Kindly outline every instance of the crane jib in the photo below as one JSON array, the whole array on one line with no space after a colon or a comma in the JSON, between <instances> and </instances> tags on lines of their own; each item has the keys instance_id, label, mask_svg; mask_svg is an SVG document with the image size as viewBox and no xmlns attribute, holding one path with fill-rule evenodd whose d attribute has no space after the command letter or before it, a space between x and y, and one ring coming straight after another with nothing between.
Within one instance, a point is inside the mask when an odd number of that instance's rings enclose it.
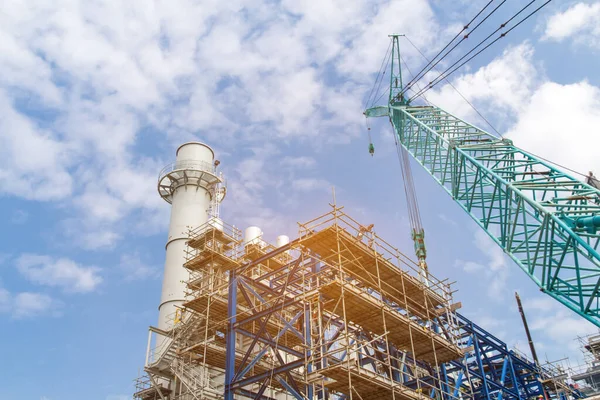
<instances>
[{"instance_id":1,"label":"crane jib","mask_svg":"<svg viewBox=\"0 0 600 400\"><path fill-rule=\"evenodd\" d=\"M436 107L397 106L393 104L389 107L377 107L364 112L367 117L384 116L386 109L400 143L436 180L454 199L535 282L542 290L596 325L600 327L600 255L598 251L600 236L597 231L600 226L599 190L570 176L541 159L514 146L510 140L498 138Z\"/></svg>"}]
</instances>

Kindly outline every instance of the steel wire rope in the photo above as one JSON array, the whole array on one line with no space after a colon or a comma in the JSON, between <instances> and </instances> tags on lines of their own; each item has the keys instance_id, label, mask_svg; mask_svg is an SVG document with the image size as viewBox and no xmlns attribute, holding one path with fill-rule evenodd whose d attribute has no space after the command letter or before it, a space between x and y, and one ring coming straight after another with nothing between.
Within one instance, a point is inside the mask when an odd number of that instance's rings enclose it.
<instances>
[{"instance_id":1,"label":"steel wire rope","mask_svg":"<svg viewBox=\"0 0 600 400\"><path fill-rule=\"evenodd\" d=\"M448 79L444 78L444 79L465 101L490 127L495 132L502 138L505 138L493 124L470 102ZM561 164L543 157L534 153L530 151L524 150L524 151L533 156L565 170L581 176L587 178L589 175L572 169ZM428 60L424 54L410 39L408 36L404 36L408 41L421 55L427 62ZM432 102L423 94L422 96L427 104L440 108ZM400 57L410 75L413 75L407 64L405 60ZM421 90L420 89L417 83L417 89Z\"/></svg>"},{"instance_id":2,"label":"steel wire rope","mask_svg":"<svg viewBox=\"0 0 600 400\"><path fill-rule=\"evenodd\" d=\"M503 33L472 56L457 66L456 65L466 58L470 54L486 42L491 37L496 33L503 28L533 3L538 0L533 0L525 6L505 23L501 24L499 28L483 40L472 49L433 80L422 90L408 100L409 102L431 89L440 82L455 72L468 62L480 54L498 41L503 38L509 33L523 23L553 0L548 0L543 4L518 22L507 31Z\"/></svg>"},{"instance_id":3,"label":"steel wire rope","mask_svg":"<svg viewBox=\"0 0 600 400\"><path fill-rule=\"evenodd\" d=\"M463 32L470 26L474 21L494 0L490 0L480 11L445 47L419 72L415 78L413 78L414 82L410 81L406 86L406 90L404 90L400 93L404 94L415 82L421 79L438 64L445 58L454 50L474 32L491 16L508 0L504 0L495 8L481 21L467 34L457 43L444 55L432 65L427 70L427 68L449 45Z\"/></svg>"},{"instance_id":4,"label":"steel wire rope","mask_svg":"<svg viewBox=\"0 0 600 400\"><path fill-rule=\"evenodd\" d=\"M489 121L457 88L447 78L446 81L461 97L495 132L503 139L503 136ZM408 41L427 62L428 60L424 54L407 36L405 36ZM427 103L432 104L427 98L423 95L424 98ZM417 89L422 90L417 85ZM407 68L408 70L408 65ZM410 74L410 69L409 72Z\"/></svg>"},{"instance_id":5,"label":"steel wire rope","mask_svg":"<svg viewBox=\"0 0 600 400\"><path fill-rule=\"evenodd\" d=\"M371 107L379 101L379 100L388 92L384 89L382 93L371 103ZM380 81L379 86L376 92L376 96L379 91L380 91L382 82L383 82L383 76L385 76L385 72L384 70L382 77L382 78ZM386 71L387 69L387 65L389 64L391 57L392 53L390 50L386 63L385 61Z\"/></svg>"},{"instance_id":6,"label":"steel wire rope","mask_svg":"<svg viewBox=\"0 0 600 400\"><path fill-rule=\"evenodd\" d=\"M413 77L406 86L411 86L413 83L413 81L418 81L417 76L421 74L444 50L450 46L452 42L461 35L464 31L468 29L470 25L494 0L490 0L479 12L476 16L472 18L470 22L466 24L460 32L456 34L456 36L442 49L433 57L431 61L422 68L417 75L413 75Z\"/></svg>"},{"instance_id":7,"label":"steel wire rope","mask_svg":"<svg viewBox=\"0 0 600 400\"><path fill-rule=\"evenodd\" d=\"M366 100L363 109L366 109L369 105L369 100L371 100L375 89L381 76L381 81L383 81L383 77L385 74L385 69L387 65L386 60L390 51L392 43L391 39L387 49L382 61L380 68L377 74L376 79ZM376 93L378 92L381 84L381 82L380 82Z\"/></svg>"},{"instance_id":8,"label":"steel wire rope","mask_svg":"<svg viewBox=\"0 0 600 400\"><path fill-rule=\"evenodd\" d=\"M403 179L403 184L407 201L407 206L411 228L416 231L420 231L422 228L422 222L420 216L420 211L412 174L408 152L405 147L400 144L396 133L394 133L394 138L396 146L398 158ZM400 55L400 60L404 65L411 76L415 77L405 61ZM419 88L418 83L414 82L418 89ZM428 100L424 97L426 101Z\"/></svg>"},{"instance_id":9,"label":"steel wire rope","mask_svg":"<svg viewBox=\"0 0 600 400\"><path fill-rule=\"evenodd\" d=\"M469 61L492 45L497 41L505 36L510 32L528 19L553 0L548 0L543 4L525 17L515 25L481 50L443 77L441 76L453 66L450 67L436 78L437 82L435 82L433 86L444 80L463 98L484 121L502 138L504 137L483 115L447 78L450 75ZM584 173L577 171L529 151L523 150L525 152L533 156L572 173L579 175L585 178L589 178L590 176ZM474 48L472 51L475 49L497 32L504 26L515 18L533 3L538 0L533 0L503 24L495 31ZM409 102L419 96L423 96L426 102L431 103L425 98L424 94L433 87L431 85L425 89L420 90L417 94L410 98ZM405 36L411 45L424 57L423 53L414 45L407 36ZM468 52L463 58L469 54ZM438 80L439 76L442 78Z\"/></svg>"}]
</instances>

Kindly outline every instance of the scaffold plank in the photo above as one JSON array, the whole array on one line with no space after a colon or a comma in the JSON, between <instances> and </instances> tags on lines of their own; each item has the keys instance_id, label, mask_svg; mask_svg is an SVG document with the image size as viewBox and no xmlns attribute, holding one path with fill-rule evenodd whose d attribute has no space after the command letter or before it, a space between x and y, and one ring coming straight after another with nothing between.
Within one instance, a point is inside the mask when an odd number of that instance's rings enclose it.
<instances>
[{"instance_id":1,"label":"scaffold plank","mask_svg":"<svg viewBox=\"0 0 600 400\"><path fill-rule=\"evenodd\" d=\"M338 315L342 315L341 306L337 305L337 300L343 297L345 304L346 319L376 335L384 335L384 316L388 340L400 348L410 352L414 352L415 358L426 361L432 364L437 364L460 358L463 354L459 348L438 334L412 320L406 315L392 309L389 305L351 284L342 283L338 278L325 285L321 286L320 292L332 300L323 302L324 309Z\"/></svg>"},{"instance_id":2,"label":"scaffold plank","mask_svg":"<svg viewBox=\"0 0 600 400\"><path fill-rule=\"evenodd\" d=\"M245 254L248 259L254 261L264 256L275 248L272 246L262 247L258 244L248 244L245 248ZM260 263L270 270L274 270L282 268L288 263L290 257L286 257L286 253L282 253L269 258Z\"/></svg>"},{"instance_id":3,"label":"scaffold plank","mask_svg":"<svg viewBox=\"0 0 600 400\"><path fill-rule=\"evenodd\" d=\"M227 271L239 267L240 265L239 261L209 247L205 247L199 254L188 261L184 265L184 267L193 271L204 269L208 267L220 268Z\"/></svg>"},{"instance_id":4,"label":"scaffold plank","mask_svg":"<svg viewBox=\"0 0 600 400\"><path fill-rule=\"evenodd\" d=\"M227 299L218 295L201 295L183 304L183 306L205 316L209 305L209 297L211 300L209 312L210 329L224 328L227 321ZM281 343L287 346L292 347L298 346L303 343L302 339L295 334L291 330L287 330L280 338ZM272 337L276 337L280 331L284 328L284 323L274 316L271 316L268 321L266 329ZM240 325L246 330L253 333L259 332L260 321ZM252 312L246 307L238 306L238 317L245 317L251 316Z\"/></svg>"},{"instance_id":5,"label":"scaffold plank","mask_svg":"<svg viewBox=\"0 0 600 400\"><path fill-rule=\"evenodd\" d=\"M362 400L413 400L424 399L427 397L412 389L391 381L374 372L351 365L349 370L347 363L342 363L319 371L319 374L333 380L326 382L325 386L331 390L348 395L354 390L353 397L354 399L357 392Z\"/></svg>"},{"instance_id":6,"label":"scaffold plank","mask_svg":"<svg viewBox=\"0 0 600 400\"><path fill-rule=\"evenodd\" d=\"M208 241L214 241L219 243L223 246L230 249L232 245L240 242L234 238L226 233L222 230L212 226L209 226L199 234L193 234L190 238L187 243L189 247L197 249L203 249L205 245Z\"/></svg>"},{"instance_id":7,"label":"scaffold plank","mask_svg":"<svg viewBox=\"0 0 600 400\"><path fill-rule=\"evenodd\" d=\"M301 241L302 245L320 255L324 261L337 264L339 256L342 261L342 268L350 273L355 278L361 281L367 286L374 287L381 285L391 287L401 295L409 298L412 307L419 308L422 312L428 308L432 308L444 304L444 300L442 296L426 286L415 277L395 265L378 252L340 227L333 225L309 235Z\"/></svg>"}]
</instances>

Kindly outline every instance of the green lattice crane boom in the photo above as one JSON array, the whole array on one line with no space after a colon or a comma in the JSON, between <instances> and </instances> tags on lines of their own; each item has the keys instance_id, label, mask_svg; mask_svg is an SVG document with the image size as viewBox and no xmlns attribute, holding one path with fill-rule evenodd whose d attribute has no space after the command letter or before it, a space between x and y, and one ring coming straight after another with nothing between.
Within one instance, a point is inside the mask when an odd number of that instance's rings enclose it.
<instances>
[{"instance_id":1,"label":"green lattice crane boom","mask_svg":"<svg viewBox=\"0 0 600 400\"><path fill-rule=\"evenodd\" d=\"M403 96L398 40L398 36L392 36L392 46L389 105L369 108L364 112L367 117L389 117L398 141L414 158L543 291L591 322L600 327L600 255L597 250L600 243L600 204L600 190L576 179L542 159L515 146L511 140L495 136L437 107L411 105Z\"/></svg>"}]
</instances>

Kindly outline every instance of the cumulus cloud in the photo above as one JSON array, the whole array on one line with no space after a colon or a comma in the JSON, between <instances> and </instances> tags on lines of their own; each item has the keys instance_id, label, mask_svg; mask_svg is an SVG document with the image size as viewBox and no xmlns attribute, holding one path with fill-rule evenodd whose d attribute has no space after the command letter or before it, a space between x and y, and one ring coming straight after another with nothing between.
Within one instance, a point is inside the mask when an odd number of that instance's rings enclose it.
<instances>
[{"instance_id":1,"label":"cumulus cloud","mask_svg":"<svg viewBox=\"0 0 600 400\"><path fill-rule=\"evenodd\" d=\"M303 168L305 169L313 167L316 165L316 161L314 158L306 156L293 157L291 156L285 156L281 161L281 165L290 167L291 168Z\"/></svg>"},{"instance_id":2,"label":"cumulus cloud","mask_svg":"<svg viewBox=\"0 0 600 400\"><path fill-rule=\"evenodd\" d=\"M60 310L63 305L60 301L56 300L49 296L44 294L27 292L19 293L14 297L12 306L14 307L13 316L16 318L28 318L40 316L59 316L61 312Z\"/></svg>"},{"instance_id":3,"label":"cumulus cloud","mask_svg":"<svg viewBox=\"0 0 600 400\"><path fill-rule=\"evenodd\" d=\"M571 311L550 297L524 298L523 302L529 322L529 326L532 331L544 340L547 344L558 345L564 350L576 353L578 345L575 339L579 336L584 336L588 334L597 333L598 328L586 320L579 318Z\"/></svg>"},{"instance_id":4,"label":"cumulus cloud","mask_svg":"<svg viewBox=\"0 0 600 400\"><path fill-rule=\"evenodd\" d=\"M468 99L476 104L485 107L487 116L504 117L509 114L517 115L527 103L533 89L542 81L543 73L534 63L534 51L532 45L526 42L516 46L508 48L491 62L473 72L460 75L453 80L453 87L448 84L442 84L438 89L430 90L426 95L429 101L440 106L448 111L469 121L476 121L483 122L470 105L458 94L456 89Z\"/></svg>"},{"instance_id":5,"label":"cumulus cloud","mask_svg":"<svg viewBox=\"0 0 600 400\"><path fill-rule=\"evenodd\" d=\"M0 286L0 314L7 314L16 319L22 319L47 316L56 317L61 315L64 305L61 301L57 300L46 294L33 292L22 292L13 294Z\"/></svg>"},{"instance_id":6,"label":"cumulus cloud","mask_svg":"<svg viewBox=\"0 0 600 400\"><path fill-rule=\"evenodd\" d=\"M62 288L65 292L84 293L94 291L102 281L98 268L82 266L69 259L63 258L54 258L47 256L32 254L22 254L16 261L17 268L22 275L32 282L39 285Z\"/></svg>"},{"instance_id":7,"label":"cumulus cloud","mask_svg":"<svg viewBox=\"0 0 600 400\"><path fill-rule=\"evenodd\" d=\"M293 181L292 186L295 190L303 192L318 190L322 190L326 189L331 186L327 181L323 179L313 178L304 178Z\"/></svg>"},{"instance_id":8,"label":"cumulus cloud","mask_svg":"<svg viewBox=\"0 0 600 400\"><path fill-rule=\"evenodd\" d=\"M483 275L489 284L489 288L487 294L491 299L500 300L505 298L507 282L510 274L509 265L502 249L482 230L479 230L474 233L473 243L476 249L480 250L480 254L484 257L482 261L460 260L455 260L455 266L468 273Z\"/></svg>"},{"instance_id":9,"label":"cumulus cloud","mask_svg":"<svg viewBox=\"0 0 600 400\"><path fill-rule=\"evenodd\" d=\"M586 174L589 170L600 172L600 164L595 150L600 144L600 138L593 129L600 123L600 89L584 81L563 85L552 82L546 82L539 86L528 98L528 102L519 113L517 122L508 131L506 135L512 138L518 146L575 170Z\"/></svg>"},{"instance_id":10,"label":"cumulus cloud","mask_svg":"<svg viewBox=\"0 0 600 400\"><path fill-rule=\"evenodd\" d=\"M562 41L568 38L573 40L577 43L596 47L600 46L600 3L588 3L580 2L571 6L563 12L559 12L550 17L547 23L543 38L549 40Z\"/></svg>"},{"instance_id":11,"label":"cumulus cloud","mask_svg":"<svg viewBox=\"0 0 600 400\"><path fill-rule=\"evenodd\" d=\"M318 149L325 144L348 141L359 134L362 121L361 99L387 45L387 34L398 26L406 26L413 39L424 46L438 39L435 17L427 1L402 0L397 2L357 0L350 1L327 0L316 5L310 1L260 2L249 8L240 0L230 2L181 0L175 8L170 1L156 1L151 5L137 0L118 5L105 0L77 5L67 0L41 1L29 6L13 3L0 17L0 128L5 133L0 140L0 192L13 196L42 201L53 201L76 213L65 218L63 229L74 244L90 249L110 249L126 232L140 228L137 223L126 223L134 217L155 224L144 231L157 231L156 215L164 207L155 192L155 173L168 161L158 158L149 143L157 143L161 150L185 140L201 138L221 147L254 148L273 138ZM234 171L273 162L277 151L253 164L244 155L232 158L229 169ZM257 195L247 182L230 185L242 189L241 198ZM271 210L258 210L266 219L274 216ZM296 162L310 168L311 160L299 158Z\"/></svg>"},{"instance_id":12,"label":"cumulus cloud","mask_svg":"<svg viewBox=\"0 0 600 400\"><path fill-rule=\"evenodd\" d=\"M582 81L562 84L550 81L544 72L543 65L537 64L534 49L528 41L506 50L489 64L471 73L466 73L455 78L452 83L486 115L493 121L500 121L496 124L502 135L511 138L518 147L585 174L590 170L600 171L600 165L594 150L600 143L598 136L594 134L593 129L600 121L600 88L586 81ZM447 84L427 95L430 101L469 121L475 121L485 129L491 132L474 110Z\"/></svg>"},{"instance_id":13,"label":"cumulus cloud","mask_svg":"<svg viewBox=\"0 0 600 400\"><path fill-rule=\"evenodd\" d=\"M143 261L138 253L134 253L130 254L123 254L121 257L119 267L123 274L125 281L133 281L158 278L161 272L159 268L155 266L149 265Z\"/></svg>"}]
</instances>

